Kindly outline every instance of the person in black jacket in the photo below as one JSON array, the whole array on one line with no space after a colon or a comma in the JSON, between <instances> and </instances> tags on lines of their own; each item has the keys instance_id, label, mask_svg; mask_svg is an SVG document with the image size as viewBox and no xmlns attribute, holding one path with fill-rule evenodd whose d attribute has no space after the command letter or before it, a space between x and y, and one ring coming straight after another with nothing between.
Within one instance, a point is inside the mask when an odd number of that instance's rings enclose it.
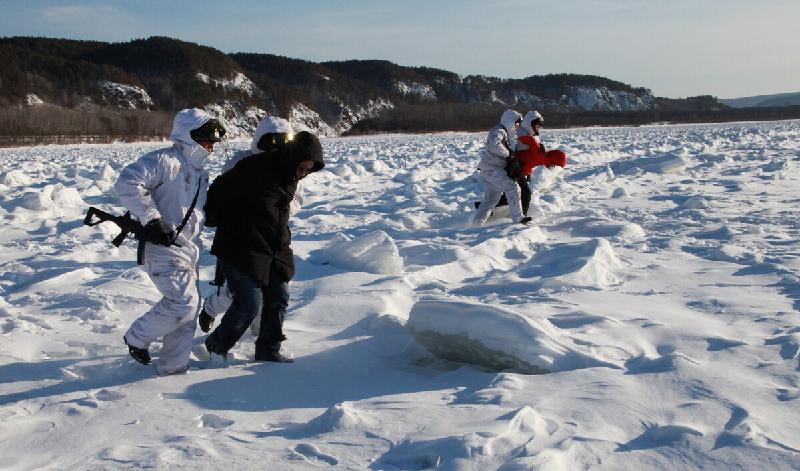
<instances>
[{"instance_id":1,"label":"person in black jacket","mask_svg":"<svg viewBox=\"0 0 800 471\"><path fill-rule=\"evenodd\" d=\"M292 362L280 353L281 342L286 339L282 331L283 318L288 304L288 284L295 272L293 253L290 247L291 235L288 225L289 207L299 180L324 167L321 143L313 134L304 131L297 134L291 142L276 145L267 152L273 153L267 158L259 153L243 159L232 169L216 178L209 188L205 209L207 226L217 227L211 251L219 260L232 295L232 302L216 329L204 340L208 352L225 356L240 338L260 311L262 317L259 334L256 341L255 361Z\"/></svg>"}]
</instances>

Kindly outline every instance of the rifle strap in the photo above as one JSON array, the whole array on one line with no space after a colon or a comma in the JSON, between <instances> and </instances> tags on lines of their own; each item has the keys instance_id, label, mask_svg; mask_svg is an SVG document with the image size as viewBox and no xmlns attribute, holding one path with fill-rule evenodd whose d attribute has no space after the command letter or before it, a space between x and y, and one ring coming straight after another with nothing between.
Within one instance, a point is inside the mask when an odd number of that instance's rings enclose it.
<instances>
[{"instance_id":1,"label":"rifle strap","mask_svg":"<svg viewBox=\"0 0 800 471\"><path fill-rule=\"evenodd\" d=\"M192 214L197 202L202 181L202 174L198 179L197 189L190 206L185 215L180 225L176 228L175 235L172 242L174 246L178 236L187 223ZM139 242L137 249L137 265L144 265L144 252L146 240L141 239Z\"/></svg>"},{"instance_id":2,"label":"rifle strap","mask_svg":"<svg viewBox=\"0 0 800 471\"><path fill-rule=\"evenodd\" d=\"M507 139L508 131L506 131L506 137L503 137L502 142L501 140L502 145L506 148L509 153L509 156L514 156L514 152L510 147L509 143Z\"/></svg>"},{"instance_id":3,"label":"rifle strap","mask_svg":"<svg viewBox=\"0 0 800 471\"><path fill-rule=\"evenodd\" d=\"M185 215L180 225L176 229L175 233L175 237L173 240L173 244L176 239L180 233L187 223L192 214L197 202L202 181L202 174L198 179L197 189L190 206Z\"/></svg>"}]
</instances>

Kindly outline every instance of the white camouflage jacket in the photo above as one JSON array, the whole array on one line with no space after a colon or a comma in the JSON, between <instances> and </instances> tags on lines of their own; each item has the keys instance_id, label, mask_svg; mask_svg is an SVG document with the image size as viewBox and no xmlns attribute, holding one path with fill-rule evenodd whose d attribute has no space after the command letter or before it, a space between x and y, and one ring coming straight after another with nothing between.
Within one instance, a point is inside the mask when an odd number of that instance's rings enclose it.
<instances>
[{"instance_id":1,"label":"white camouflage jacket","mask_svg":"<svg viewBox=\"0 0 800 471\"><path fill-rule=\"evenodd\" d=\"M512 110L507 110L502 114L500 123L496 125L489 131L485 147L482 152L479 166L481 170L505 170L506 158L510 155L508 148L515 151L517 144L515 122L522 117L520 114ZM503 144L504 139L509 147Z\"/></svg>"},{"instance_id":2,"label":"white camouflage jacket","mask_svg":"<svg viewBox=\"0 0 800 471\"><path fill-rule=\"evenodd\" d=\"M165 254L179 255L194 266L198 260L201 249L200 235L204 220L203 206L206 200L209 176L203 165L209 153L192 139L189 133L211 119L210 115L199 109L189 109L180 111L175 117L170 138L174 143L172 147L149 152L123 169L115 186L116 191L123 206L143 224L160 217L168 227L177 230L197 193L197 200L191 215L176 241L181 247L165 247L148 243L145 254L146 260L153 254Z\"/></svg>"}]
</instances>

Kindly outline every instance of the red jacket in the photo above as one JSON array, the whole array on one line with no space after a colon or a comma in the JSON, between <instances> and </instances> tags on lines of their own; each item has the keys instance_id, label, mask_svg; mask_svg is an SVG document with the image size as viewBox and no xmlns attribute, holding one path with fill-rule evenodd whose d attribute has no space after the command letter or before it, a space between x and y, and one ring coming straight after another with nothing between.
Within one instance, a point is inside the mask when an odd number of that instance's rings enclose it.
<instances>
[{"instance_id":1,"label":"red jacket","mask_svg":"<svg viewBox=\"0 0 800 471\"><path fill-rule=\"evenodd\" d=\"M528 149L517 151L516 155L522 166L522 171L524 176L529 176L535 166L544 165L548 166L557 165L563 167L566 165L566 154L558 150L544 151L538 136L523 135L518 137L519 142L526 144Z\"/></svg>"}]
</instances>

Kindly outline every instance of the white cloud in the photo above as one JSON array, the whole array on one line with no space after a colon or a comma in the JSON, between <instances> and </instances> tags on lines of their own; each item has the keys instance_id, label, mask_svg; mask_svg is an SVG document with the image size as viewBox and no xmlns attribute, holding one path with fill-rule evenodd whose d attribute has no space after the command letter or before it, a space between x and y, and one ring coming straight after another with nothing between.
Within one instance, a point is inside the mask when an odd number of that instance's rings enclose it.
<instances>
[{"instance_id":1,"label":"white cloud","mask_svg":"<svg viewBox=\"0 0 800 471\"><path fill-rule=\"evenodd\" d=\"M43 9L41 13L44 20L52 23L65 24L111 24L129 21L128 15L113 6L105 5L76 4L74 5L64 5L51 7Z\"/></svg>"}]
</instances>

